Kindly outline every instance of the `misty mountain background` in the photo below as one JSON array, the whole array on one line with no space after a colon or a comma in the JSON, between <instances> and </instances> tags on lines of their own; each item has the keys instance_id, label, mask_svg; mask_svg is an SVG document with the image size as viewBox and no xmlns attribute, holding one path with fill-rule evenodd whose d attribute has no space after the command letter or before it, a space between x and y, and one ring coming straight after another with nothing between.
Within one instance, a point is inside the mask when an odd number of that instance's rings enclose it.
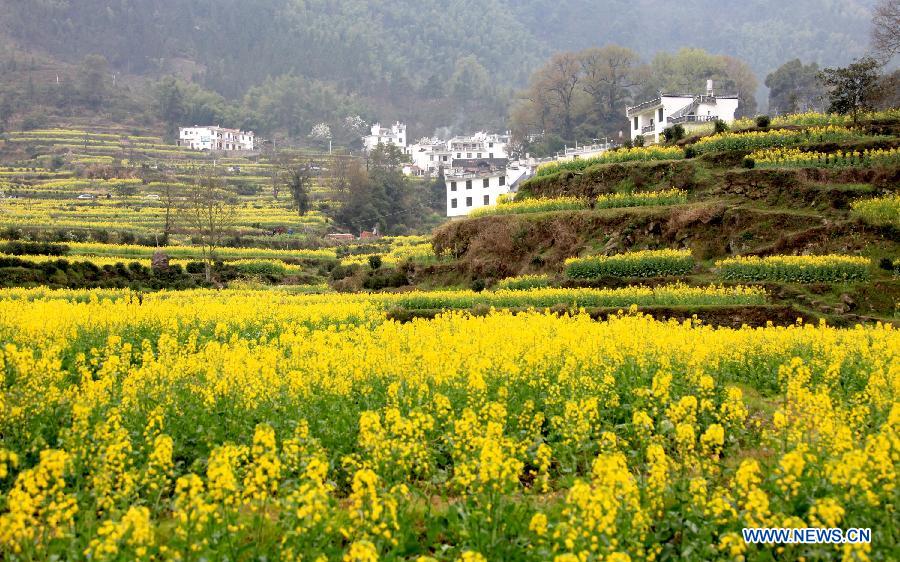
<instances>
[{"instance_id":1,"label":"misty mountain background","mask_svg":"<svg viewBox=\"0 0 900 562\"><path fill-rule=\"evenodd\" d=\"M873 0L681 0L517 0L392 0L386 3L355 0L1 0L0 5L0 41L8 58L37 58L35 67L73 69L88 55L101 54L126 85L130 76L155 80L170 74L229 100L300 89L311 101L307 112L360 113L367 119L407 120L413 135L430 134L438 125L503 127L514 92L524 86L531 72L554 52L613 44L632 48L645 57L689 46L739 58L750 65L760 83L782 63L795 58L825 66L840 65L867 53ZM469 91L463 86L469 74L485 74L491 88ZM25 80L19 65L13 65L19 73L9 73L4 80ZM473 110L465 96L488 99ZM27 78L46 82L52 78L52 71ZM144 88L134 81L130 89L138 97ZM765 107L765 89L756 93L761 108ZM247 102L265 112L263 102Z\"/></svg>"}]
</instances>

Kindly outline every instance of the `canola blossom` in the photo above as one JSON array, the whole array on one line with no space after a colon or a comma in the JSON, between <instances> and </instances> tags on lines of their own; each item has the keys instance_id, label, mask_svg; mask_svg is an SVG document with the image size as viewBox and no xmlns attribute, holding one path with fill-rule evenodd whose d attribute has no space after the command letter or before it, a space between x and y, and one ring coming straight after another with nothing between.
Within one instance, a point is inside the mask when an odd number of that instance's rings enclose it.
<instances>
[{"instance_id":1,"label":"canola blossom","mask_svg":"<svg viewBox=\"0 0 900 562\"><path fill-rule=\"evenodd\" d=\"M617 163L635 161L675 160L684 158L684 150L678 147L668 147L655 145L646 147L620 148L604 152L598 156L587 158L564 161L557 161L542 163L536 170L536 177L554 174L561 171L580 171L597 164Z\"/></svg>"},{"instance_id":2,"label":"canola blossom","mask_svg":"<svg viewBox=\"0 0 900 562\"><path fill-rule=\"evenodd\" d=\"M694 261L690 250L685 250L663 249L665 250L643 250L607 256L591 256L579 258L570 258L565 261L565 274L572 279L587 279L607 276L612 277L649 277L679 275L683 275L691 271L694 265Z\"/></svg>"},{"instance_id":3,"label":"canola blossom","mask_svg":"<svg viewBox=\"0 0 900 562\"><path fill-rule=\"evenodd\" d=\"M838 255L776 256L767 257L747 256L740 256L717 261L715 266L722 278L730 280L758 281L763 280L773 280L802 283L859 281L869 279L869 259L860 256Z\"/></svg>"},{"instance_id":4,"label":"canola blossom","mask_svg":"<svg viewBox=\"0 0 900 562\"><path fill-rule=\"evenodd\" d=\"M569 210L578 210L590 208L590 201L584 198L572 197L558 197L554 198L539 198L510 201L491 206L477 208L468 213L471 217L517 214Z\"/></svg>"},{"instance_id":5,"label":"canola blossom","mask_svg":"<svg viewBox=\"0 0 900 562\"><path fill-rule=\"evenodd\" d=\"M770 168L795 167L830 167L834 168L890 166L900 164L900 149L896 148L884 149L870 149L850 151L838 151L831 153L812 151L805 151L794 148L760 150L750 154L749 158L753 160L756 167Z\"/></svg>"},{"instance_id":6,"label":"canola blossom","mask_svg":"<svg viewBox=\"0 0 900 562\"><path fill-rule=\"evenodd\" d=\"M882 197L863 199L853 202L851 214L866 223L874 226L883 227L892 227L900 232L900 195L896 194Z\"/></svg>"},{"instance_id":7,"label":"canola blossom","mask_svg":"<svg viewBox=\"0 0 900 562\"><path fill-rule=\"evenodd\" d=\"M397 295L293 295L285 291L189 291L138 296L127 290L83 291L0 290L0 473L0 553L4 560L84 559L97 560L569 560L772 559L772 547L744 544L739 535L744 526L837 526L873 528L873 544L787 546L778 558L890 560L898 547L897 474L900 453L900 334L888 324L841 329L820 325L729 329L621 313L599 323L586 315L495 311L483 317L456 312L405 323L386 320L385 303Z\"/></svg>"},{"instance_id":8,"label":"canola blossom","mask_svg":"<svg viewBox=\"0 0 900 562\"><path fill-rule=\"evenodd\" d=\"M803 130L781 129L774 129L763 131L736 132L728 131L702 137L692 145L697 154L702 154L710 152L736 150L756 150L792 146L805 143L813 143L834 142L857 138L866 138L865 134L855 129L841 126L828 125L819 127L811 127Z\"/></svg>"}]
</instances>

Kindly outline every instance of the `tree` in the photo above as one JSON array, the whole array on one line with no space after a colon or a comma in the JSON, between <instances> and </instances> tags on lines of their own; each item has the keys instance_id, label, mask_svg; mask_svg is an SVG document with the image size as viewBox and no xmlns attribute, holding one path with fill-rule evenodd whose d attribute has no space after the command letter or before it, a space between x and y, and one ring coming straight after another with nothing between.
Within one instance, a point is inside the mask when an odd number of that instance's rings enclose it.
<instances>
[{"instance_id":1,"label":"tree","mask_svg":"<svg viewBox=\"0 0 900 562\"><path fill-rule=\"evenodd\" d=\"M594 109L605 131L623 127L624 120L623 109L631 98L633 88L639 85L641 64L639 55L631 49L614 45L608 45L601 48L592 48L579 53L582 76L582 88L592 97Z\"/></svg>"},{"instance_id":2,"label":"tree","mask_svg":"<svg viewBox=\"0 0 900 562\"><path fill-rule=\"evenodd\" d=\"M873 111L881 95L879 70L881 65L877 60L871 57L864 57L855 61L846 67L836 68L825 68L820 74L820 78L828 91L829 104L828 111L843 114L851 114L855 125L858 121L859 112Z\"/></svg>"},{"instance_id":3,"label":"tree","mask_svg":"<svg viewBox=\"0 0 900 562\"><path fill-rule=\"evenodd\" d=\"M289 180L288 187L299 215L303 216L309 211L310 203L309 193L310 189L311 175L308 165L303 165L294 169L291 174Z\"/></svg>"},{"instance_id":4,"label":"tree","mask_svg":"<svg viewBox=\"0 0 900 562\"><path fill-rule=\"evenodd\" d=\"M490 96L491 84L488 72L473 54L458 59L455 64L454 71L449 80L449 92L457 99L461 101L469 101L475 98Z\"/></svg>"},{"instance_id":5,"label":"tree","mask_svg":"<svg viewBox=\"0 0 900 562\"><path fill-rule=\"evenodd\" d=\"M170 236L175 225L175 221L177 200L177 191L174 178L169 181L165 181L163 184L162 202L164 206L164 235L166 244Z\"/></svg>"},{"instance_id":6,"label":"tree","mask_svg":"<svg viewBox=\"0 0 900 562\"><path fill-rule=\"evenodd\" d=\"M673 53L659 52L653 59L650 65L650 74L642 89L642 97L653 97L660 91L680 93L705 93L707 80L713 80L715 91L721 94L737 94L739 99L738 116L753 115L756 111L755 91L757 87L756 77L746 63L733 57L712 54L704 50L695 48L685 48Z\"/></svg>"},{"instance_id":7,"label":"tree","mask_svg":"<svg viewBox=\"0 0 900 562\"><path fill-rule=\"evenodd\" d=\"M546 93L551 105L556 108L561 122L561 133L565 139L574 139L574 114L576 90L581 76L581 65L577 55L568 52L555 54L546 65L537 71L536 87Z\"/></svg>"},{"instance_id":8,"label":"tree","mask_svg":"<svg viewBox=\"0 0 900 562\"><path fill-rule=\"evenodd\" d=\"M84 104L91 109L99 109L103 104L107 95L107 85L108 63L106 58L101 55L88 55L83 60L79 69L79 93Z\"/></svg>"},{"instance_id":9,"label":"tree","mask_svg":"<svg viewBox=\"0 0 900 562\"><path fill-rule=\"evenodd\" d=\"M900 0L881 0L875 7L872 23L872 44L875 51L885 61L889 60L892 56L900 52Z\"/></svg>"},{"instance_id":10,"label":"tree","mask_svg":"<svg viewBox=\"0 0 900 562\"><path fill-rule=\"evenodd\" d=\"M769 111L775 114L781 114L821 110L824 88L819 78L820 69L815 62L805 65L798 59L795 59L785 63L773 72L767 75L764 83L769 89Z\"/></svg>"},{"instance_id":11,"label":"tree","mask_svg":"<svg viewBox=\"0 0 900 562\"><path fill-rule=\"evenodd\" d=\"M187 111L185 103L185 95L176 78L172 77L165 77L156 84L155 93L154 108L156 115L167 125L167 133L171 138L177 135L177 128L184 118Z\"/></svg>"},{"instance_id":12,"label":"tree","mask_svg":"<svg viewBox=\"0 0 900 562\"><path fill-rule=\"evenodd\" d=\"M205 277L207 282L212 282L212 266L217 248L221 246L223 241L229 230L234 225L236 217L236 209L234 204L227 198L227 194L222 190L220 182L211 175L195 182L190 188L182 211L185 224L190 227L201 248L201 256L205 266Z\"/></svg>"}]
</instances>

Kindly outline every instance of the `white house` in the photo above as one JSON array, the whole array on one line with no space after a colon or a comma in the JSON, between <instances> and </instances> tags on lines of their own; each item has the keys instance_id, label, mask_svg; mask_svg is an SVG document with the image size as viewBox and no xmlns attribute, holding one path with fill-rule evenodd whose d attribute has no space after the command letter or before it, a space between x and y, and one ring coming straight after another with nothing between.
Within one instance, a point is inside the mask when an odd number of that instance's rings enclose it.
<instances>
[{"instance_id":1,"label":"white house","mask_svg":"<svg viewBox=\"0 0 900 562\"><path fill-rule=\"evenodd\" d=\"M448 217L457 217L467 215L474 209L497 204L498 196L509 192L509 184L505 168L490 168L476 171L454 168L445 174L445 179Z\"/></svg>"},{"instance_id":2,"label":"white house","mask_svg":"<svg viewBox=\"0 0 900 562\"><path fill-rule=\"evenodd\" d=\"M447 143L451 160L475 160L486 159L491 160L508 158L507 147L509 140L509 135L491 134L484 132L479 132L471 136L459 136L451 138Z\"/></svg>"},{"instance_id":3,"label":"white house","mask_svg":"<svg viewBox=\"0 0 900 562\"><path fill-rule=\"evenodd\" d=\"M657 97L626 109L626 115L630 122L631 140L642 134L647 143L658 143L663 130L678 123L688 128L695 124L718 120L729 124L734 121L736 111L738 107L738 97L734 95L716 95L713 90L712 80L707 82L707 94L672 94L660 93Z\"/></svg>"},{"instance_id":4,"label":"white house","mask_svg":"<svg viewBox=\"0 0 900 562\"><path fill-rule=\"evenodd\" d=\"M363 144L366 151L370 151L376 148L379 144L388 145L393 145L405 150L407 146L406 125L402 123L398 122L390 127L384 127L379 123L374 124L371 128L369 135L363 137Z\"/></svg>"},{"instance_id":5,"label":"white house","mask_svg":"<svg viewBox=\"0 0 900 562\"><path fill-rule=\"evenodd\" d=\"M256 149L256 135L251 131L244 131L216 126L195 126L191 127L180 127L178 145L194 150L225 151L251 151Z\"/></svg>"},{"instance_id":6,"label":"white house","mask_svg":"<svg viewBox=\"0 0 900 562\"><path fill-rule=\"evenodd\" d=\"M412 164L427 175L436 174L440 168L449 168L451 165L450 153L447 147L447 143L437 138L423 138L413 144L410 144L407 149L407 153L410 157Z\"/></svg>"}]
</instances>

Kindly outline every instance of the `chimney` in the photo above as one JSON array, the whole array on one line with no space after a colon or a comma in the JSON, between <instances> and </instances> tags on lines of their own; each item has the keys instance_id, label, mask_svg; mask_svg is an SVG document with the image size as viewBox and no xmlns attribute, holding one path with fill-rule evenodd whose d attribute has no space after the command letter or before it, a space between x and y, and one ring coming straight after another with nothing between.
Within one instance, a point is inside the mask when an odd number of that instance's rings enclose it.
<instances>
[{"instance_id":1,"label":"chimney","mask_svg":"<svg viewBox=\"0 0 900 562\"><path fill-rule=\"evenodd\" d=\"M707 83L707 95L712 96L714 95L713 84L713 80L708 78Z\"/></svg>"}]
</instances>

